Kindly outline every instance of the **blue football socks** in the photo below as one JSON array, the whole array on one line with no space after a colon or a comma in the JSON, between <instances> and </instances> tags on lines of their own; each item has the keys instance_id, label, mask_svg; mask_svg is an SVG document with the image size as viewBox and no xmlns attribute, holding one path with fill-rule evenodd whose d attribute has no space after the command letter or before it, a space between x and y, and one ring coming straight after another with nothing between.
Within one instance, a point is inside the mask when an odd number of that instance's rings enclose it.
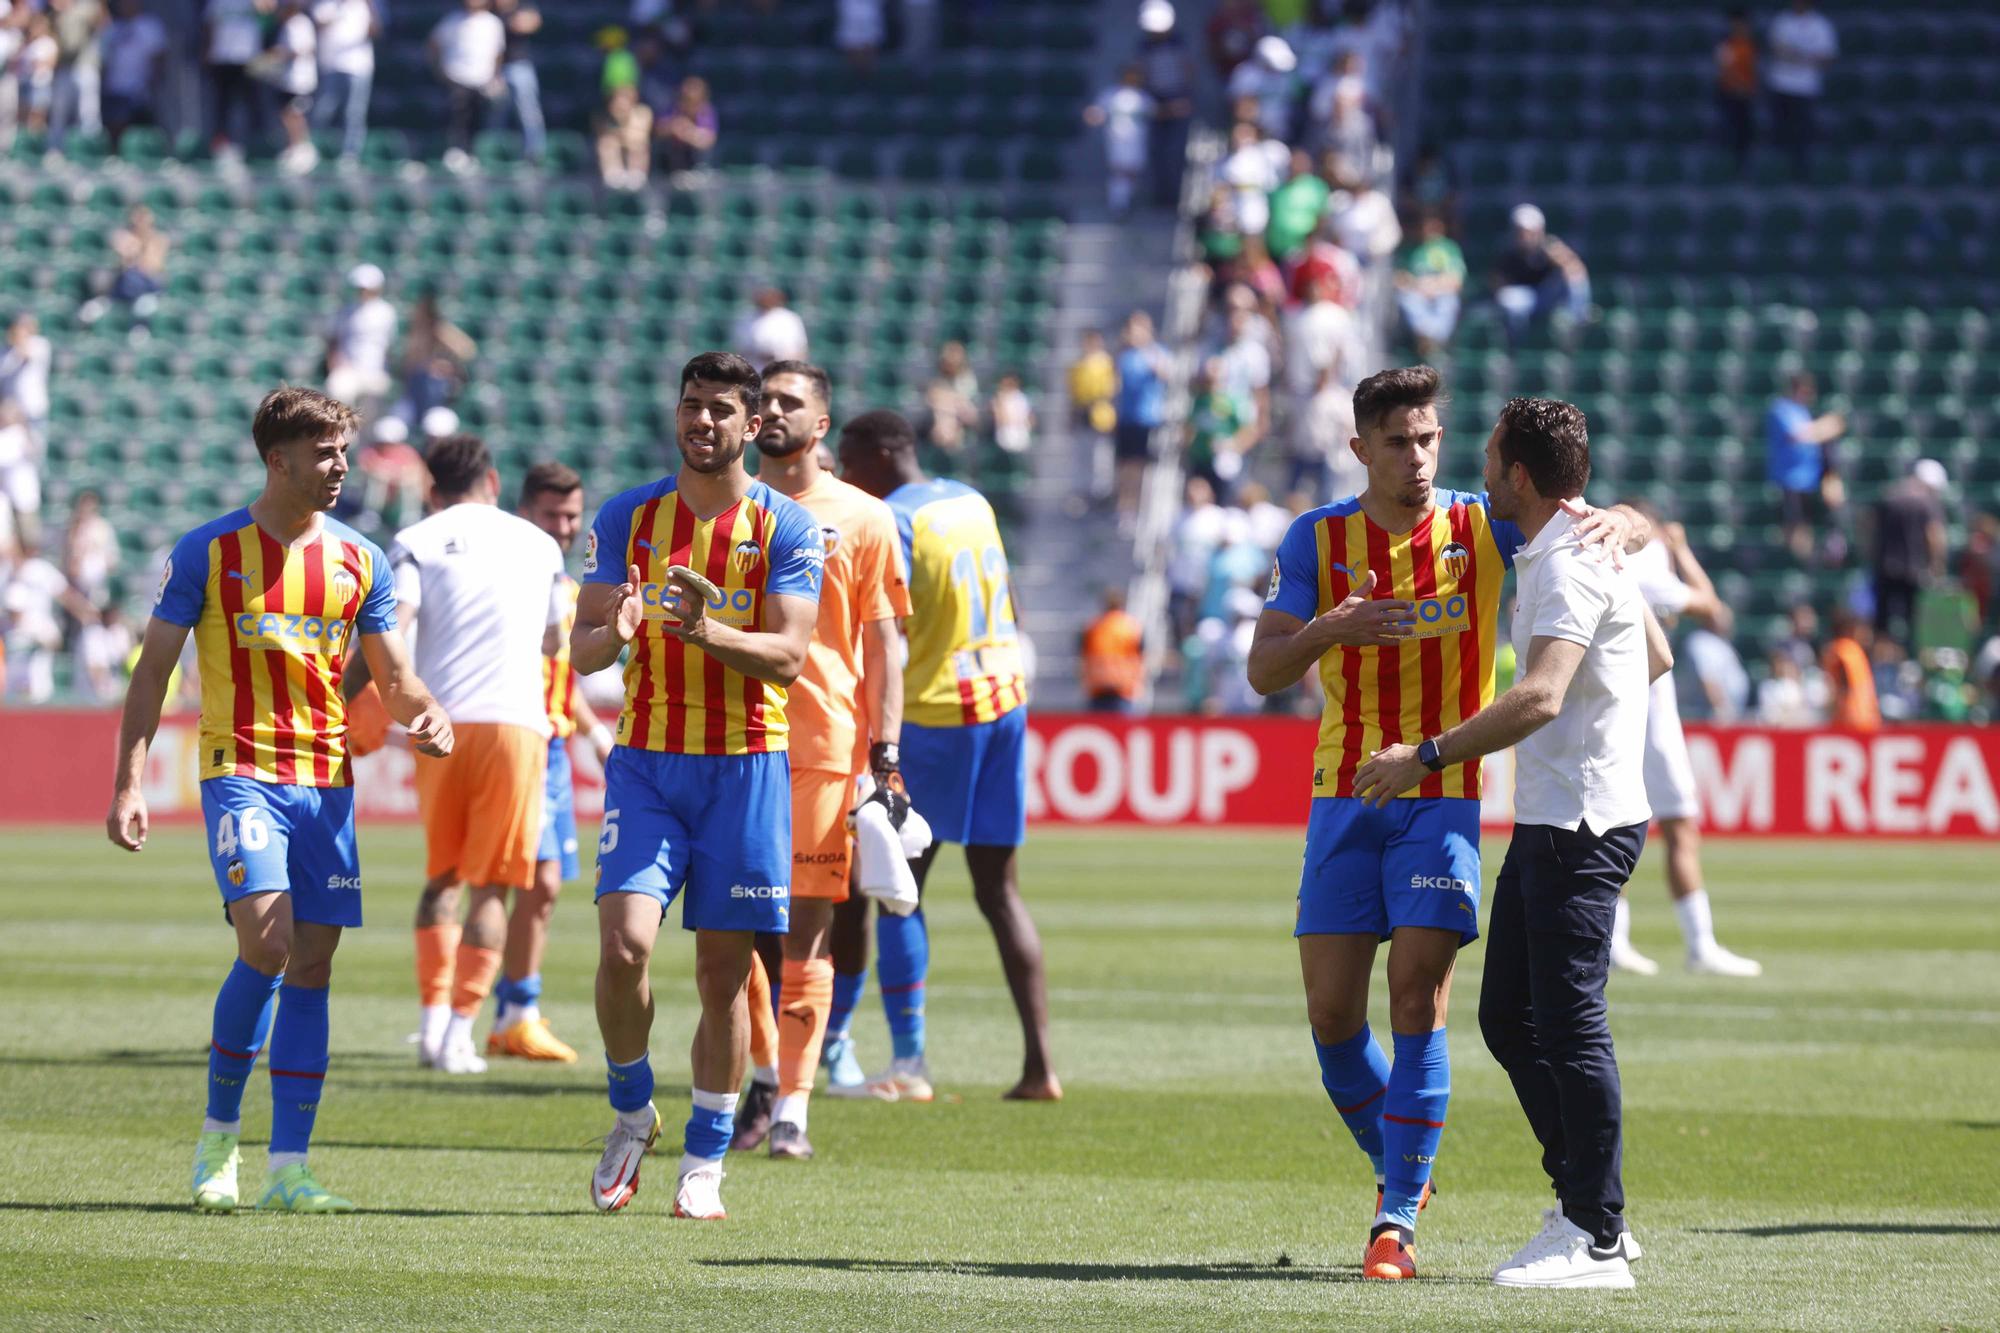
<instances>
[{"instance_id":1,"label":"blue football socks","mask_svg":"<svg viewBox=\"0 0 2000 1333\"><path fill-rule=\"evenodd\" d=\"M898 1059L916 1059L925 1053L925 992L929 958L928 938L924 914L920 909L905 917L879 910L876 917L877 971L882 1001L892 1039L893 1054Z\"/></svg>"},{"instance_id":2,"label":"blue football socks","mask_svg":"<svg viewBox=\"0 0 2000 1333\"><path fill-rule=\"evenodd\" d=\"M1442 1028L1426 1034L1393 1034L1395 1052L1384 1103L1383 1126L1386 1171L1381 1216L1377 1219L1414 1229L1425 1185L1429 1180L1445 1123L1450 1091L1450 1075L1446 1031Z\"/></svg>"},{"instance_id":3,"label":"blue football socks","mask_svg":"<svg viewBox=\"0 0 2000 1333\"><path fill-rule=\"evenodd\" d=\"M650 1066L648 1053L627 1064L620 1064L607 1058L608 1086L609 1100L614 1109L622 1113L639 1111L645 1107L652 1098L654 1087L654 1075Z\"/></svg>"},{"instance_id":4,"label":"blue football socks","mask_svg":"<svg viewBox=\"0 0 2000 1333\"><path fill-rule=\"evenodd\" d=\"M1388 1060L1366 1024L1350 1039L1329 1046L1313 1038L1324 1088L1361 1151L1369 1158L1378 1179L1384 1173L1384 1142L1382 1114L1391 1071Z\"/></svg>"},{"instance_id":5,"label":"blue football socks","mask_svg":"<svg viewBox=\"0 0 2000 1333\"><path fill-rule=\"evenodd\" d=\"M307 1153L329 1063L328 989L286 985L280 988L278 1010L272 1031L269 1064L273 1104L273 1122L269 1149L273 1153Z\"/></svg>"},{"instance_id":6,"label":"blue football socks","mask_svg":"<svg viewBox=\"0 0 2000 1333\"><path fill-rule=\"evenodd\" d=\"M829 1040L843 1038L849 1035L852 1017L864 990L867 973L866 967L855 973L835 972L827 1036Z\"/></svg>"},{"instance_id":7,"label":"blue football socks","mask_svg":"<svg viewBox=\"0 0 2000 1333\"><path fill-rule=\"evenodd\" d=\"M227 1124L239 1122L245 1084L271 1029L276 999L283 976L265 976L240 959L236 961L219 990L214 1008L206 1117L212 1121Z\"/></svg>"}]
</instances>

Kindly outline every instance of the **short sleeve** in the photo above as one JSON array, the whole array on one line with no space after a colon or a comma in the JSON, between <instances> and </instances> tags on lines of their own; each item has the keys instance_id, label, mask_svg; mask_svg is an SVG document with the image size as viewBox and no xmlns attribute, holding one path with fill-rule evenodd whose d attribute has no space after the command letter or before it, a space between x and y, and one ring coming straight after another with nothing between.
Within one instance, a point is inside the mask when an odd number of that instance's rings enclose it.
<instances>
[{"instance_id":1,"label":"short sleeve","mask_svg":"<svg viewBox=\"0 0 2000 1333\"><path fill-rule=\"evenodd\" d=\"M1608 566L1592 559L1571 546L1549 552L1539 576L1549 581L1530 627L1530 637L1554 637L1587 646L1592 642L1612 600L1608 580L1614 575Z\"/></svg>"},{"instance_id":2,"label":"short sleeve","mask_svg":"<svg viewBox=\"0 0 2000 1333\"><path fill-rule=\"evenodd\" d=\"M393 575L395 600L414 609L421 608L421 569L414 552L400 538L389 547L389 566Z\"/></svg>"},{"instance_id":3,"label":"short sleeve","mask_svg":"<svg viewBox=\"0 0 2000 1333\"><path fill-rule=\"evenodd\" d=\"M210 543L204 531L185 535L176 543L168 557L152 613L161 620L187 628L196 627L203 609L208 578L208 555Z\"/></svg>"},{"instance_id":4,"label":"short sleeve","mask_svg":"<svg viewBox=\"0 0 2000 1333\"><path fill-rule=\"evenodd\" d=\"M1478 503L1486 513L1492 538L1506 568L1513 569L1515 554L1527 543L1525 535L1518 525L1510 520L1503 520L1493 517L1488 494L1483 492L1478 497Z\"/></svg>"},{"instance_id":5,"label":"short sleeve","mask_svg":"<svg viewBox=\"0 0 2000 1333\"><path fill-rule=\"evenodd\" d=\"M583 582L616 585L624 582L626 567L624 556L630 535L630 506L621 495L606 503L599 511L587 536L582 566Z\"/></svg>"},{"instance_id":6,"label":"short sleeve","mask_svg":"<svg viewBox=\"0 0 2000 1333\"><path fill-rule=\"evenodd\" d=\"M865 586L859 605L859 618L864 623L908 617L911 609L906 578L900 557L898 540L889 516L881 511L874 511L863 529L866 544L858 565Z\"/></svg>"},{"instance_id":7,"label":"short sleeve","mask_svg":"<svg viewBox=\"0 0 2000 1333\"><path fill-rule=\"evenodd\" d=\"M891 507L896 529L901 560L901 569L906 585L912 574L914 563L914 526L912 514L900 508Z\"/></svg>"},{"instance_id":8,"label":"short sleeve","mask_svg":"<svg viewBox=\"0 0 2000 1333\"><path fill-rule=\"evenodd\" d=\"M1318 544L1315 533L1318 520L1309 514L1293 520L1278 548L1264 609L1283 612L1303 621L1310 621L1318 614L1320 574Z\"/></svg>"},{"instance_id":9,"label":"short sleeve","mask_svg":"<svg viewBox=\"0 0 2000 1333\"><path fill-rule=\"evenodd\" d=\"M386 633L397 629L396 603L396 578L390 574L391 566L382 549L368 542L364 547L370 557L371 577L356 623L357 632L369 634Z\"/></svg>"},{"instance_id":10,"label":"short sleeve","mask_svg":"<svg viewBox=\"0 0 2000 1333\"><path fill-rule=\"evenodd\" d=\"M769 576L765 590L768 594L794 596L818 602L824 570L824 540L820 529L803 508L793 504L779 510L773 534Z\"/></svg>"}]
</instances>

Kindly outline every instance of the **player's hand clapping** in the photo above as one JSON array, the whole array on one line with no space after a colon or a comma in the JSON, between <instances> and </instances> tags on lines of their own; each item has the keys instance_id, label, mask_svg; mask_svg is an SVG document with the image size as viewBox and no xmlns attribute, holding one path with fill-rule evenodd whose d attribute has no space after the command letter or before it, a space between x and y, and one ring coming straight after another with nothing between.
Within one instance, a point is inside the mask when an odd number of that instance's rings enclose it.
<instances>
[{"instance_id":1,"label":"player's hand clapping","mask_svg":"<svg viewBox=\"0 0 2000 1333\"><path fill-rule=\"evenodd\" d=\"M636 635L645 615L640 592L642 577L638 565L630 565L627 580L615 588L605 623L610 627L621 642L629 643Z\"/></svg>"},{"instance_id":2,"label":"player's hand clapping","mask_svg":"<svg viewBox=\"0 0 2000 1333\"><path fill-rule=\"evenodd\" d=\"M134 853L141 850L146 840L149 826L149 812L142 793L136 789L116 793L106 821L108 836L114 844Z\"/></svg>"},{"instance_id":3,"label":"player's hand clapping","mask_svg":"<svg viewBox=\"0 0 2000 1333\"><path fill-rule=\"evenodd\" d=\"M1415 607L1413 602L1394 598L1376 599L1370 596L1378 581L1372 569L1340 604L1316 618L1312 628L1330 645L1363 646L1393 645L1411 637L1415 627Z\"/></svg>"},{"instance_id":4,"label":"player's hand clapping","mask_svg":"<svg viewBox=\"0 0 2000 1333\"><path fill-rule=\"evenodd\" d=\"M410 743L418 752L432 757L443 758L451 753L454 743L454 733L450 720L442 708L433 701L421 710L407 727Z\"/></svg>"},{"instance_id":5,"label":"player's hand clapping","mask_svg":"<svg viewBox=\"0 0 2000 1333\"><path fill-rule=\"evenodd\" d=\"M691 569L677 565L668 569L666 576L667 587L671 594L674 613L679 622L667 622L668 632L684 641L700 643L708 626L706 614L710 599L720 595L715 585Z\"/></svg>"}]
</instances>

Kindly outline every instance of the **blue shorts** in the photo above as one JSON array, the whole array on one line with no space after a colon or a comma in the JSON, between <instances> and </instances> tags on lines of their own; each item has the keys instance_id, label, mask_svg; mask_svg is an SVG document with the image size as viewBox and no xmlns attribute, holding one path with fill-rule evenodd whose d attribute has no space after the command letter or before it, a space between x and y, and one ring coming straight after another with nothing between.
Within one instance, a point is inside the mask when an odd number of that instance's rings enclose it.
<instances>
[{"instance_id":1,"label":"blue shorts","mask_svg":"<svg viewBox=\"0 0 2000 1333\"><path fill-rule=\"evenodd\" d=\"M1018 846L1025 841L1027 709L1019 706L995 721L958 727L927 727L905 721L900 738L901 768L912 803L931 828L935 841L982 846Z\"/></svg>"},{"instance_id":2,"label":"blue shorts","mask_svg":"<svg viewBox=\"0 0 2000 1333\"><path fill-rule=\"evenodd\" d=\"M598 850L596 898L612 893L640 893L658 900L662 914L685 887L682 925L689 930L788 932L792 858L791 803L788 756L782 752L733 756L686 755L643 750L619 745L606 763L605 812Z\"/></svg>"},{"instance_id":3,"label":"blue shorts","mask_svg":"<svg viewBox=\"0 0 2000 1333\"><path fill-rule=\"evenodd\" d=\"M1380 810L1356 799L1321 797L1311 803L1295 934L1370 934L1387 939L1396 927L1409 926L1457 930L1463 946L1477 939L1482 874L1479 854L1480 802L1469 798L1398 798Z\"/></svg>"},{"instance_id":4,"label":"blue shorts","mask_svg":"<svg viewBox=\"0 0 2000 1333\"><path fill-rule=\"evenodd\" d=\"M351 787L315 787L274 784L233 776L203 780L200 785L208 848L217 883L226 906L248 896L274 891L291 893L293 920L345 927L362 925L361 889Z\"/></svg>"},{"instance_id":5,"label":"blue shorts","mask_svg":"<svg viewBox=\"0 0 2000 1333\"><path fill-rule=\"evenodd\" d=\"M545 779L541 840L536 856L538 862L559 862L559 878L565 882L575 879L580 871L572 769L567 738L551 736Z\"/></svg>"}]
</instances>

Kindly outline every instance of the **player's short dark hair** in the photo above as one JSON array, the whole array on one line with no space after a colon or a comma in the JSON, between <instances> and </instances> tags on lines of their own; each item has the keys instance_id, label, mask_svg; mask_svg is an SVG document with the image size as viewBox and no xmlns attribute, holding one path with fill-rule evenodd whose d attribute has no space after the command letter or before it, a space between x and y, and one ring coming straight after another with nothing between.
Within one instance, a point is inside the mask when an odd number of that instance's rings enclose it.
<instances>
[{"instance_id":1,"label":"player's short dark hair","mask_svg":"<svg viewBox=\"0 0 2000 1333\"><path fill-rule=\"evenodd\" d=\"M841 441L843 445L850 442L861 447L873 447L892 454L915 451L917 443L916 433L908 420L897 412L887 409L875 409L856 416L842 427Z\"/></svg>"},{"instance_id":2,"label":"player's short dark hair","mask_svg":"<svg viewBox=\"0 0 2000 1333\"><path fill-rule=\"evenodd\" d=\"M350 406L317 390L301 386L283 386L268 394L261 402L253 419L252 434L260 459L267 459L273 450L283 445L303 440L318 442L336 435L345 436L358 427L358 415Z\"/></svg>"},{"instance_id":3,"label":"player's short dark hair","mask_svg":"<svg viewBox=\"0 0 2000 1333\"><path fill-rule=\"evenodd\" d=\"M1580 407L1556 399L1519 397L1509 400L1500 412L1497 441L1502 468L1522 464L1543 499L1563 499L1581 496L1590 476L1590 465L1587 420Z\"/></svg>"},{"instance_id":4,"label":"player's short dark hair","mask_svg":"<svg viewBox=\"0 0 2000 1333\"><path fill-rule=\"evenodd\" d=\"M440 495L461 496L467 494L493 467L492 455L483 441L478 435L462 433L444 437L431 444L425 454L425 461L432 478L434 488Z\"/></svg>"},{"instance_id":5,"label":"player's short dark hair","mask_svg":"<svg viewBox=\"0 0 2000 1333\"><path fill-rule=\"evenodd\" d=\"M748 360L734 353L721 351L699 353L684 364L680 380L680 390L684 394L688 385L695 381L724 385L736 389L747 412L754 413L757 409L761 386L761 375Z\"/></svg>"},{"instance_id":6,"label":"player's short dark hair","mask_svg":"<svg viewBox=\"0 0 2000 1333\"><path fill-rule=\"evenodd\" d=\"M573 469L558 461L546 460L532 465L523 476L519 497L519 505L524 507L541 494L548 493L566 496L582 489L582 477Z\"/></svg>"},{"instance_id":7,"label":"player's short dark hair","mask_svg":"<svg viewBox=\"0 0 2000 1333\"><path fill-rule=\"evenodd\" d=\"M1364 379L1357 385L1353 397L1353 409L1357 432L1376 426L1393 410L1404 408L1432 407L1441 409L1448 401L1440 372L1432 366L1421 364L1416 366L1386 369Z\"/></svg>"},{"instance_id":8,"label":"player's short dark hair","mask_svg":"<svg viewBox=\"0 0 2000 1333\"><path fill-rule=\"evenodd\" d=\"M802 376L811 382L822 407L831 410L831 381L827 372L815 364L803 360L788 359L770 362L761 371L761 379L765 384L778 375L791 374Z\"/></svg>"}]
</instances>

